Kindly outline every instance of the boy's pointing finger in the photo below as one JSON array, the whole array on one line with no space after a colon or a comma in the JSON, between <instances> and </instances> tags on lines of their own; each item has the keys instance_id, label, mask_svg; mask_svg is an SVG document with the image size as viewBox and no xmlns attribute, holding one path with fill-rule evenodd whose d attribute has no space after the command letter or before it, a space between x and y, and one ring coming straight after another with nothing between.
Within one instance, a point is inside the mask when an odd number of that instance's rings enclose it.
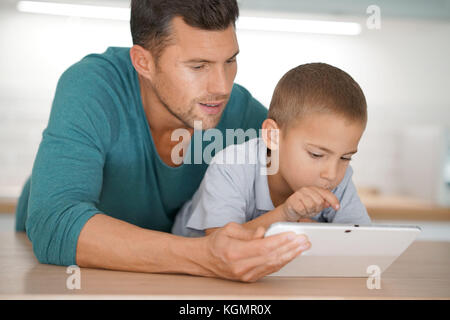
<instances>
[{"instance_id":1,"label":"boy's pointing finger","mask_svg":"<svg viewBox=\"0 0 450 320\"><path fill-rule=\"evenodd\" d=\"M336 210L338 210L340 207L340 203L337 197L330 191L326 189L315 187L316 190L325 200L329 204Z\"/></svg>"}]
</instances>

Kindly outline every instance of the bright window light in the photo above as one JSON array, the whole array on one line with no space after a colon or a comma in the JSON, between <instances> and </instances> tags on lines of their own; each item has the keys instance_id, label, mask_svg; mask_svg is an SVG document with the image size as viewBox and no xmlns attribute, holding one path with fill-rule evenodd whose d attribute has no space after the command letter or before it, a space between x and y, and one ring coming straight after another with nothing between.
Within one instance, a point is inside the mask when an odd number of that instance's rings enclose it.
<instances>
[{"instance_id":1,"label":"bright window light","mask_svg":"<svg viewBox=\"0 0 450 320\"><path fill-rule=\"evenodd\" d=\"M130 9L126 8L101 6L83 5L79 5L64 3L41 2L33 1L19 1L17 5L17 10L21 12L44 14L68 16L103 19L124 20L130 20Z\"/></svg>"},{"instance_id":2,"label":"bright window light","mask_svg":"<svg viewBox=\"0 0 450 320\"><path fill-rule=\"evenodd\" d=\"M357 35L361 33L361 27L359 23L349 22L324 21L308 20L281 19L273 18L249 17L241 16L237 22L237 28L243 30L270 31L304 33L342 35ZM107 19L122 20L129 21L130 17L130 8L84 5L64 3L29 1L19 1L16 8L21 12L56 15L71 16L90 18Z\"/></svg>"},{"instance_id":3,"label":"bright window light","mask_svg":"<svg viewBox=\"0 0 450 320\"><path fill-rule=\"evenodd\" d=\"M326 21L308 20L278 19L274 18L248 17L240 17L237 22L237 28L244 30L271 31L305 33L321 34L344 35L357 35L361 33L361 27L360 23L348 22Z\"/></svg>"}]
</instances>

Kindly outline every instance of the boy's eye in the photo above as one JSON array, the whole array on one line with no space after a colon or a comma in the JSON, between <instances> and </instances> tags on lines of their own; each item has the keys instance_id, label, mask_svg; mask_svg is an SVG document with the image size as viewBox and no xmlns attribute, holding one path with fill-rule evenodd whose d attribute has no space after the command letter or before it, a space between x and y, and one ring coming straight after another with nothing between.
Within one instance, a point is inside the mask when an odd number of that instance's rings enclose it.
<instances>
[{"instance_id":1,"label":"boy's eye","mask_svg":"<svg viewBox=\"0 0 450 320\"><path fill-rule=\"evenodd\" d=\"M323 155L318 154L310 152L309 153L312 158L321 158Z\"/></svg>"}]
</instances>

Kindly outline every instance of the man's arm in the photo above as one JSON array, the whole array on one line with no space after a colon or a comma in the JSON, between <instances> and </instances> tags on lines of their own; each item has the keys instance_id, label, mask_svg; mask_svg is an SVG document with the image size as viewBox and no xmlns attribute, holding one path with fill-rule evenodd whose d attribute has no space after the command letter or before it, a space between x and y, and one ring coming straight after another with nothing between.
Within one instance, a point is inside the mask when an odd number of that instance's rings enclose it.
<instances>
[{"instance_id":1,"label":"man's arm","mask_svg":"<svg viewBox=\"0 0 450 320\"><path fill-rule=\"evenodd\" d=\"M76 259L78 265L82 267L101 268L119 270L160 273L180 273L252 282L278 270L287 263L309 248L310 244L304 236L299 236L292 233L285 233L263 238L265 229L260 228L255 231L251 231L236 223L231 223L208 236L199 238L185 238L166 233L144 229L102 214L96 214L84 226L78 239Z\"/></svg>"}]
</instances>

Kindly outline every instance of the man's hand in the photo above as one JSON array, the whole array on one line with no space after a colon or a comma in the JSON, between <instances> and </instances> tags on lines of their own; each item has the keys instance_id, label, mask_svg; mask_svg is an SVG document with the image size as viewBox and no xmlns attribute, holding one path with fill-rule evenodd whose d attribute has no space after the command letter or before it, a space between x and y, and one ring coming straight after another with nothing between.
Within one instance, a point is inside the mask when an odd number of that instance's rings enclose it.
<instances>
[{"instance_id":1,"label":"man's hand","mask_svg":"<svg viewBox=\"0 0 450 320\"><path fill-rule=\"evenodd\" d=\"M301 219L307 219L314 216L324 209L332 206L335 210L339 210L339 201L335 195L330 191L326 189L317 187L303 187L290 196L283 205L284 218L288 221L298 221Z\"/></svg>"},{"instance_id":2,"label":"man's hand","mask_svg":"<svg viewBox=\"0 0 450 320\"><path fill-rule=\"evenodd\" d=\"M305 235L297 235L293 232L278 234L264 238L265 228L259 227L256 231L250 230L237 223L230 223L207 236L206 235L209 258L208 268L217 277L248 282L253 282L269 274L277 271L304 251L310 248L311 244Z\"/></svg>"}]
</instances>

